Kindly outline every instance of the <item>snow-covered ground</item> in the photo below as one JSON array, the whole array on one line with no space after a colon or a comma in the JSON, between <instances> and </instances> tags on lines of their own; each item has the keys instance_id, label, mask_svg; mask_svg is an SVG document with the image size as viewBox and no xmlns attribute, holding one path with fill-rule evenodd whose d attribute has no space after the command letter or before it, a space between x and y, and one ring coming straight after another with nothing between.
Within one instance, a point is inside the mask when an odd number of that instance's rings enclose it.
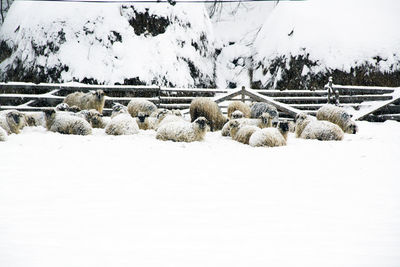
<instances>
[{"instance_id":1,"label":"snow-covered ground","mask_svg":"<svg viewBox=\"0 0 400 267\"><path fill-rule=\"evenodd\" d=\"M205 140L188 144L158 141L154 131L141 131L138 135L117 137L106 136L102 130L96 130L92 136L69 136L48 132L42 128L27 128L19 135L10 135L8 141L0 143L0 266L14 267L129 266L308 266L354 266L400 267L400 184L398 167L400 155L400 123L389 121L381 124L359 122L360 132L356 135L346 135L343 142L326 142L296 139L290 134L287 147L273 148L253 148L233 141L216 133L207 133Z\"/></svg>"}]
</instances>

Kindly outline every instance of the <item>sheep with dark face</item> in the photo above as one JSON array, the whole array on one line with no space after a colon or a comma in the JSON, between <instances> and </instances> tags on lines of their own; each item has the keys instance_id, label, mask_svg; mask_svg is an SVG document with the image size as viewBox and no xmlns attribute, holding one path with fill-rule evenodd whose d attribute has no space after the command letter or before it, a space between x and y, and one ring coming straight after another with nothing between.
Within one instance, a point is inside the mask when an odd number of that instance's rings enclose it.
<instances>
[{"instance_id":1,"label":"sheep with dark face","mask_svg":"<svg viewBox=\"0 0 400 267\"><path fill-rule=\"evenodd\" d=\"M222 136L231 136L230 133L231 123L234 121L238 121L240 125L240 127L247 126L254 126L259 128L263 128L272 127L271 116L267 113L263 113L260 117L256 119L242 118L237 119L229 121L225 124L221 132Z\"/></svg>"},{"instance_id":2,"label":"sheep with dark face","mask_svg":"<svg viewBox=\"0 0 400 267\"><path fill-rule=\"evenodd\" d=\"M231 119L239 119L244 117L243 111L242 113L240 110L235 110L237 111L232 112L231 117Z\"/></svg>"},{"instance_id":3,"label":"sheep with dark face","mask_svg":"<svg viewBox=\"0 0 400 267\"><path fill-rule=\"evenodd\" d=\"M334 105L328 104L323 106L317 111L318 112L316 116L318 120L325 120L333 123L339 126L345 133L354 134L358 132L358 127L355 122L351 119L351 115L346 112L346 110L340 107Z\"/></svg>"},{"instance_id":4,"label":"sheep with dark face","mask_svg":"<svg viewBox=\"0 0 400 267\"><path fill-rule=\"evenodd\" d=\"M4 111L0 112L0 127L4 129L7 133L8 135L12 133L19 134L21 130L25 125L26 127L26 123L24 115L20 112L16 110L6 110L8 111Z\"/></svg>"},{"instance_id":5,"label":"sheep with dark face","mask_svg":"<svg viewBox=\"0 0 400 267\"><path fill-rule=\"evenodd\" d=\"M98 111L100 113L102 113L104 107L105 101L105 96L103 90L99 90L95 91L91 91L87 93L79 92L75 92L70 94L66 96L63 102L67 104L71 107L73 106L77 106L80 110L87 110L94 109Z\"/></svg>"},{"instance_id":6,"label":"sheep with dark face","mask_svg":"<svg viewBox=\"0 0 400 267\"><path fill-rule=\"evenodd\" d=\"M105 123L103 119L103 115L98 112L97 110L93 109L89 110L84 110L77 113L77 114L83 118L87 121L88 121L92 128L101 128L101 129L105 128Z\"/></svg>"},{"instance_id":7,"label":"sheep with dark face","mask_svg":"<svg viewBox=\"0 0 400 267\"><path fill-rule=\"evenodd\" d=\"M305 113L301 113L296 116L296 124L295 131L296 137L306 139L316 139L322 141L326 141L333 140L338 141L344 139L344 133L341 128L337 125L327 121L321 121L306 115Z\"/></svg>"},{"instance_id":8,"label":"sheep with dark face","mask_svg":"<svg viewBox=\"0 0 400 267\"><path fill-rule=\"evenodd\" d=\"M204 117L208 120L210 127L210 131L216 131L221 130L224 125L228 120L222 113L220 109L217 104L213 101L207 98L199 97L201 98L195 98L191 103L190 107L190 111L191 121L195 121L198 117Z\"/></svg>"},{"instance_id":9,"label":"sheep with dark face","mask_svg":"<svg viewBox=\"0 0 400 267\"><path fill-rule=\"evenodd\" d=\"M250 118L251 114L251 110L249 106L246 104L240 101L232 101L228 106L227 110L228 118L232 119L232 113L236 111L240 111L242 112L244 117L246 118Z\"/></svg>"},{"instance_id":10,"label":"sheep with dark face","mask_svg":"<svg viewBox=\"0 0 400 267\"><path fill-rule=\"evenodd\" d=\"M153 129L155 128L155 124L157 120L153 117L149 117L149 115L143 112L139 112L137 117L136 120L140 130L148 130Z\"/></svg>"},{"instance_id":11,"label":"sheep with dark face","mask_svg":"<svg viewBox=\"0 0 400 267\"><path fill-rule=\"evenodd\" d=\"M261 129L252 134L249 141L249 144L254 147L267 147L286 146L287 139L289 130L289 123L286 121L280 121L282 122L278 122L277 128L267 128Z\"/></svg>"},{"instance_id":12,"label":"sheep with dark face","mask_svg":"<svg viewBox=\"0 0 400 267\"><path fill-rule=\"evenodd\" d=\"M72 114L68 112L57 112L53 109L44 111L46 123L46 126L49 131L56 132L63 134L80 135L88 135L92 133L92 128L88 122L84 119L79 116Z\"/></svg>"},{"instance_id":13,"label":"sheep with dark face","mask_svg":"<svg viewBox=\"0 0 400 267\"><path fill-rule=\"evenodd\" d=\"M268 104L264 102L256 102L251 104L251 118L256 118L260 117L263 113L267 113L270 114L272 121L277 123L279 115L278 111L275 106Z\"/></svg>"},{"instance_id":14,"label":"sheep with dark face","mask_svg":"<svg viewBox=\"0 0 400 267\"><path fill-rule=\"evenodd\" d=\"M160 140L165 140L163 141L169 140L177 142L190 142L199 141L203 140L206 134L207 130L207 119L203 117L198 117L195 121L191 123L184 121L173 122L165 124L161 126L157 129L157 133L156 138Z\"/></svg>"},{"instance_id":15,"label":"sheep with dark face","mask_svg":"<svg viewBox=\"0 0 400 267\"><path fill-rule=\"evenodd\" d=\"M138 98L134 98L129 102L127 107L128 109L129 114L134 118L137 117L139 112L142 112L148 115L149 116L154 112L158 109L157 108L155 104L145 99Z\"/></svg>"}]
</instances>

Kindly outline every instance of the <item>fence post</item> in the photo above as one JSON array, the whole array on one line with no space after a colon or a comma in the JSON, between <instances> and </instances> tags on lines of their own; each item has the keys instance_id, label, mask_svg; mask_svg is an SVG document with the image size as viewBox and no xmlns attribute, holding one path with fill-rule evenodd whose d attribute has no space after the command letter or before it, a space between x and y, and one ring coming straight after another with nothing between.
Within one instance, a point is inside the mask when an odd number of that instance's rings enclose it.
<instances>
[{"instance_id":1,"label":"fence post","mask_svg":"<svg viewBox=\"0 0 400 267\"><path fill-rule=\"evenodd\" d=\"M330 76L328 82L324 87L324 89L328 91L328 104L334 104L338 106L339 104L339 92L333 88L333 80L332 76ZM331 100L331 97L333 97L333 100Z\"/></svg>"},{"instance_id":2,"label":"fence post","mask_svg":"<svg viewBox=\"0 0 400 267\"><path fill-rule=\"evenodd\" d=\"M158 103L157 108L160 108L161 102L161 86L159 86L158 89Z\"/></svg>"},{"instance_id":3,"label":"fence post","mask_svg":"<svg viewBox=\"0 0 400 267\"><path fill-rule=\"evenodd\" d=\"M246 92L245 87L246 86L242 86L241 93L241 100L244 104L245 100L245 90Z\"/></svg>"}]
</instances>

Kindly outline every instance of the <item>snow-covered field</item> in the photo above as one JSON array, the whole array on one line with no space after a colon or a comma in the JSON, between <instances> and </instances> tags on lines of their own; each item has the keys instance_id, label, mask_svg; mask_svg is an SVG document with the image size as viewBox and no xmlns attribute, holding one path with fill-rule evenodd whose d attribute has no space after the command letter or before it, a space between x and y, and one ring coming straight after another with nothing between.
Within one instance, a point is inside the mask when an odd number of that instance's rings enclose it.
<instances>
[{"instance_id":1,"label":"snow-covered field","mask_svg":"<svg viewBox=\"0 0 400 267\"><path fill-rule=\"evenodd\" d=\"M25 128L22 134L9 136L8 141L0 143L0 266L44 267L157 266L264 266L325 266L354 266L400 267L400 188L399 169L400 147L400 123L388 121L381 124L359 122L360 132L356 135L346 135L343 142L329 142L295 139L293 135L289 136L288 146L277 148L254 148L235 142L216 133L207 133L205 140L188 144L158 141L154 131L143 131L133 136L111 137L98 130L90 137L68 136L48 132L42 128Z\"/></svg>"}]
</instances>

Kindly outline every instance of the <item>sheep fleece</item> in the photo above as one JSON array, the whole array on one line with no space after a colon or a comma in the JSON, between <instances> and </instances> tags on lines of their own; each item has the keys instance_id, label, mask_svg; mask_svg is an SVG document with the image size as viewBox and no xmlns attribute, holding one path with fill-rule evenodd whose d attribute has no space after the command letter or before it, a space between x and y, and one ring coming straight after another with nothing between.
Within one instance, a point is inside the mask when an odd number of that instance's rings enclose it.
<instances>
[{"instance_id":1,"label":"sheep fleece","mask_svg":"<svg viewBox=\"0 0 400 267\"><path fill-rule=\"evenodd\" d=\"M213 101L207 98L197 98L192 101L190 108L190 114L192 122L200 117L204 117L210 122L211 131L221 130L224 125L227 121L227 119L222 113L220 109L217 104Z\"/></svg>"}]
</instances>

